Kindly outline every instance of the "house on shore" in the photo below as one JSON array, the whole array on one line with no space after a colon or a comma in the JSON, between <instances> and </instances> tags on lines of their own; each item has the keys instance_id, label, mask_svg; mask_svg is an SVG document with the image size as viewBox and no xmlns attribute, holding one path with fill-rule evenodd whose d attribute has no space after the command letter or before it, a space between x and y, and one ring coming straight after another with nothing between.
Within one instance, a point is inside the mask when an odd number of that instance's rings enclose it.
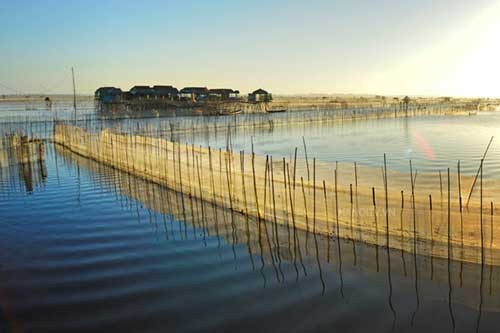
<instances>
[{"instance_id":1,"label":"house on shore","mask_svg":"<svg viewBox=\"0 0 500 333\"><path fill-rule=\"evenodd\" d=\"M135 98L148 99L153 97L154 93L153 89L151 87L143 85L136 85L130 89L129 94L130 98Z\"/></svg>"},{"instance_id":2,"label":"house on shore","mask_svg":"<svg viewBox=\"0 0 500 333\"><path fill-rule=\"evenodd\" d=\"M180 90L171 85L156 85L152 86L142 85L135 85L128 91L122 91L121 89L113 87L104 87L98 88L95 92L95 99L103 103L111 103L118 102L140 104L141 102L148 103L164 103L170 105L169 101L178 101L187 103L180 103L180 105L187 105L190 103L194 103L208 101L235 102L240 101L239 91L227 88L213 89L209 89L206 87L186 87Z\"/></svg>"},{"instance_id":3,"label":"house on shore","mask_svg":"<svg viewBox=\"0 0 500 333\"><path fill-rule=\"evenodd\" d=\"M181 89L179 93L179 96L181 100L186 101L190 101L194 102L201 101L205 100L208 96L209 94L209 90L205 87L186 87L182 89Z\"/></svg>"},{"instance_id":4,"label":"house on shore","mask_svg":"<svg viewBox=\"0 0 500 333\"><path fill-rule=\"evenodd\" d=\"M272 100L272 95L266 91L262 89L259 88L248 95L248 102L251 103L267 102L271 102Z\"/></svg>"},{"instance_id":5,"label":"house on shore","mask_svg":"<svg viewBox=\"0 0 500 333\"><path fill-rule=\"evenodd\" d=\"M231 89L225 88L221 88L223 89L209 89L209 98L210 100L219 101L225 101L237 99L239 98L239 92L240 91Z\"/></svg>"},{"instance_id":6,"label":"house on shore","mask_svg":"<svg viewBox=\"0 0 500 333\"><path fill-rule=\"evenodd\" d=\"M178 89L170 85L154 85L152 89L154 98L159 99L177 100L179 92Z\"/></svg>"},{"instance_id":7,"label":"house on shore","mask_svg":"<svg viewBox=\"0 0 500 333\"><path fill-rule=\"evenodd\" d=\"M102 88L98 88L95 92L95 99L100 101L104 103L110 103L117 102L121 101L122 97L122 91L120 88L112 87L100 87Z\"/></svg>"}]
</instances>

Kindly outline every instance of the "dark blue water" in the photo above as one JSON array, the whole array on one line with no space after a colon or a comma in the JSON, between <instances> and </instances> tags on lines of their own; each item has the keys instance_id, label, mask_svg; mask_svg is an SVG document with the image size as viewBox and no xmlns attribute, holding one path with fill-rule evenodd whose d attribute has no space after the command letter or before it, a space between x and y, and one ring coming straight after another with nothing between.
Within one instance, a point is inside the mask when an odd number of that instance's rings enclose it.
<instances>
[{"instance_id":1,"label":"dark blue water","mask_svg":"<svg viewBox=\"0 0 500 333\"><path fill-rule=\"evenodd\" d=\"M228 212L219 211L218 229L213 222L187 218L186 223L165 198L170 193L160 187L68 153L48 145L46 162L3 167L0 180L0 332L111 332L268 331L407 332L473 331L496 332L500 323L500 269L431 259L351 242L310 236L309 245L305 246L305 235L297 231L298 247L287 241L285 228L276 229L281 236L269 240L267 229L264 237L258 237L256 222L232 219Z\"/></svg>"}]
</instances>

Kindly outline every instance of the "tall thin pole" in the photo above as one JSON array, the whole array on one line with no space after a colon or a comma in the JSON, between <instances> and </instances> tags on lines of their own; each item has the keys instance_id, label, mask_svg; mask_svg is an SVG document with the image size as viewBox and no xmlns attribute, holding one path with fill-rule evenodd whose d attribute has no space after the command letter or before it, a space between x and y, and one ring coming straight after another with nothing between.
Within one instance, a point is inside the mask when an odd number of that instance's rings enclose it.
<instances>
[{"instance_id":1,"label":"tall thin pole","mask_svg":"<svg viewBox=\"0 0 500 333\"><path fill-rule=\"evenodd\" d=\"M482 170L482 163L479 168L478 169L472 184L470 189L466 204L467 209L471 198L476 182L480 172ZM482 162L483 163L485 159L491 144L494 138L493 136L492 136L488 144L481 160L481 164Z\"/></svg>"},{"instance_id":2,"label":"tall thin pole","mask_svg":"<svg viewBox=\"0 0 500 333\"><path fill-rule=\"evenodd\" d=\"M74 69L72 66L71 70L72 74L73 94L73 104L74 110L75 120L76 122L76 89L75 82Z\"/></svg>"}]
</instances>

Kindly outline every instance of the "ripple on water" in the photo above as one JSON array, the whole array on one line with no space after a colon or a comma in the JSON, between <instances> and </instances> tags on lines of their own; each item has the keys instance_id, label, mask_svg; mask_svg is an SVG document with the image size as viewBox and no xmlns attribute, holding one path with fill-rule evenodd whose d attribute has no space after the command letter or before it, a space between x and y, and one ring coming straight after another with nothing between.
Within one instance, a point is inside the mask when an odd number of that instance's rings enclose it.
<instances>
[{"instance_id":1,"label":"ripple on water","mask_svg":"<svg viewBox=\"0 0 500 333\"><path fill-rule=\"evenodd\" d=\"M346 241L341 277L336 247L333 241L331 263L317 259L311 250L302 258L307 277L299 263L283 258L278 270L266 253L263 260L256 244L250 257L246 244L231 244L231 240L203 235L203 231L166 216L148 210L145 204L128 199L114 189L120 178L114 173L91 171L58 158L56 170L55 154L47 158L48 176L44 185L27 194L17 177L0 180L0 307L13 315L8 322L20 321L26 331L81 332L110 331L277 331L391 331L394 318L388 303L389 292L397 312L396 331L451 331L446 263L436 264L434 280L430 280L428 271L421 272L417 292L413 276L411 255L406 255L407 277L401 272L403 254L397 253L391 264L393 289L389 289L385 258L380 248L380 272L375 270L375 248L356 245L357 262L353 260L353 246ZM295 146L302 147L302 134L306 137L310 154L325 160L356 161L379 167L383 151L389 152L391 165L406 171L410 155L420 170L434 170L456 164L456 156L463 156L463 172L475 173L486 133L466 142L466 135L456 129L451 138L434 146L437 160L427 161L414 149L409 155L406 149L413 146L412 131L417 130L432 139L437 139L446 120L441 120L426 133L432 119L419 119L406 124L400 120L367 123L337 128L301 129L276 129L274 134L255 137L257 151L262 154L267 146L273 153L289 156ZM456 266L453 271L452 309L457 321L457 331L475 329L479 312L477 306L480 295L477 266L465 271L465 281L471 282L459 288ZM485 268L482 297L489 310L482 312L481 329L494 331L497 326L497 270L492 271L492 295L489 296L489 269ZM495 152L498 146L494 146L486 169L494 177L500 163ZM420 293L420 306L413 329L410 324L416 303L416 292ZM249 138L234 136L234 144L249 149ZM462 135L464 142L460 151L454 150L452 140ZM495 127L473 121L476 130L483 125L494 131ZM371 139L367 129L378 132Z\"/></svg>"}]
</instances>

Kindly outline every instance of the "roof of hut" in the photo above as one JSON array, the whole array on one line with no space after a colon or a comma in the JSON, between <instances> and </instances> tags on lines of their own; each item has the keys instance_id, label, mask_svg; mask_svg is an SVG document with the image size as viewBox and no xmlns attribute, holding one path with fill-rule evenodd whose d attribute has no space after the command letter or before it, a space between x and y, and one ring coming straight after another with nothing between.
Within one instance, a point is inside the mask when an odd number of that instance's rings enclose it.
<instances>
[{"instance_id":1,"label":"roof of hut","mask_svg":"<svg viewBox=\"0 0 500 333\"><path fill-rule=\"evenodd\" d=\"M96 95L105 94L121 94L122 92L123 91L119 88L108 86L110 87L102 87L98 88L95 92Z\"/></svg>"},{"instance_id":2,"label":"roof of hut","mask_svg":"<svg viewBox=\"0 0 500 333\"><path fill-rule=\"evenodd\" d=\"M235 94L239 94L239 92L240 91L227 88L218 88L214 89L210 89L209 91L210 93L219 94L230 94L234 93Z\"/></svg>"},{"instance_id":3,"label":"roof of hut","mask_svg":"<svg viewBox=\"0 0 500 333\"><path fill-rule=\"evenodd\" d=\"M152 88L155 94L176 94L178 93L178 89L170 85L156 85Z\"/></svg>"},{"instance_id":4,"label":"roof of hut","mask_svg":"<svg viewBox=\"0 0 500 333\"><path fill-rule=\"evenodd\" d=\"M131 88L132 89L150 89L150 86L144 85L136 85Z\"/></svg>"},{"instance_id":5,"label":"roof of hut","mask_svg":"<svg viewBox=\"0 0 500 333\"><path fill-rule=\"evenodd\" d=\"M251 93L255 95L260 94L268 94L268 92L260 88L256 90Z\"/></svg>"},{"instance_id":6,"label":"roof of hut","mask_svg":"<svg viewBox=\"0 0 500 333\"><path fill-rule=\"evenodd\" d=\"M208 93L209 90L205 87L186 87L182 89L181 88L180 93L185 94L195 93L196 94L204 94Z\"/></svg>"},{"instance_id":7,"label":"roof of hut","mask_svg":"<svg viewBox=\"0 0 500 333\"><path fill-rule=\"evenodd\" d=\"M135 85L137 86L133 86L130 90L131 94L150 94L154 91L153 90L151 87L143 85Z\"/></svg>"}]
</instances>

